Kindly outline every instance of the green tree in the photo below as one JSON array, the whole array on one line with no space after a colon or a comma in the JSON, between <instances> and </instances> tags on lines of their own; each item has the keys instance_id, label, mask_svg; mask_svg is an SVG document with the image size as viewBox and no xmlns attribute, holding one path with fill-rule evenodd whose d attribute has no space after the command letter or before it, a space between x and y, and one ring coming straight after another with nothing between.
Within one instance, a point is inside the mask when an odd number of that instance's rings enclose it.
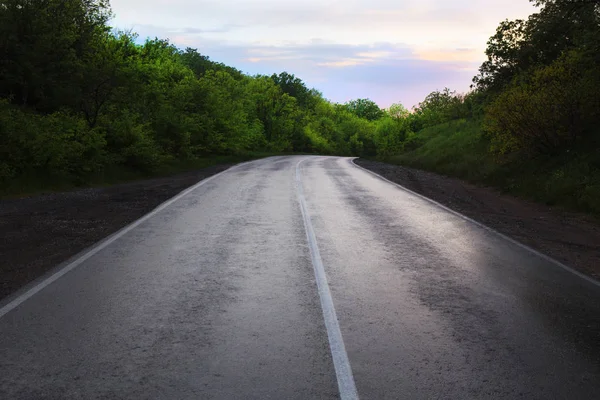
<instances>
[{"instance_id":1,"label":"green tree","mask_svg":"<svg viewBox=\"0 0 600 400\"><path fill-rule=\"evenodd\" d=\"M373 101L369 99L355 99L357 100L352 100L346 103L345 104L346 109L360 118L363 118L369 121L373 121L378 119L384 116L384 111Z\"/></svg>"},{"instance_id":2,"label":"green tree","mask_svg":"<svg viewBox=\"0 0 600 400\"><path fill-rule=\"evenodd\" d=\"M95 46L108 31L106 23L111 15L107 0L3 0L0 9L0 52L3 61L0 65L0 97L11 99L12 103L30 106L45 112L50 112L64 106L77 107L81 98L80 84L85 80L86 60L93 59L93 54L96 50Z\"/></svg>"},{"instance_id":3,"label":"green tree","mask_svg":"<svg viewBox=\"0 0 600 400\"><path fill-rule=\"evenodd\" d=\"M311 151L330 154L375 156L376 152L377 122L384 118L393 120L369 99L360 99L344 105L332 104L294 75L284 72L270 76L247 76L235 68L213 61L191 48L181 50L165 39L154 38L138 45L138 37L133 32L114 32L107 24L111 15L108 0L1 0L0 5L0 180L4 184L36 177L52 177L75 185L120 168L136 173L151 174L180 163L188 165L201 158L217 154L243 154L250 151L299 152ZM381 135L387 132L400 139L403 134L397 128L404 111L397 108L394 132L380 128Z\"/></svg>"},{"instance_id":4,"label":"green tree","mask_svg":"<svg viewBox=\"0 0 600 400\"><path fill-rule=\"evenodd\" d=\"M418 106L414 107L414 112L415 118L419 121L413 121L418 125L420 129L453 120L467 117L469 113L468 109L465 105L465 96L456 93L447 88L442 91L435 91L429 94Z\"/></svg>"},{"instance_id":5,"label":"green tree","mask_svg":"<svg viewBox=\"0 0 600 400\"><path fill-rule=\"evenodd\" d=\"M271 78L282 90L283 92L297 100L299 106L306 109L312 109L315 105L315 93L310 90L304 83L302 80L287 72L283 72L279 74L273 74Z\"/></svg>"},{"instance_id":6,"label":"green tree","mask_svg":"<svg viewBox=\"0 0 600 400\"><path fill-rule=\"evenodd\" d=\"M410 111L404 107L401 103L395 103L391 105L387 111L387 114L391 117L396 120L402 120L406 119L409 115Z\"/></svg>"},{"instance_id":7,"label":"green tree","mask_svg":"<svg viewBox=\"0 0 600 400\"><path fill-rule=\"evenodd\" d=\"M474 83L480 90L498 93L517 76L527 73L537 67L549 65L561 56L564 52L577 48L593 53L596 58L600 47L600 8L597 0L531 0L535 5L542 8L539 12L531 15L527 20L503 21L497 29L496 33L488 42L486 53L488 60L483 63L479 70L479 74L474 79Z\"/></svg>"},{"instance_id":8,"label":"green tree","mask_svg":"<svg viewBox=\"0 0 600 400\"><path fill-rule=\"evenodd\" d=\"M597 133L597 121L600 116L600 94L596 88L600 87L600 79L596 71L592 70L580 53L572 52L557 60L550 66L537 69L531 78L526 80L516 81L494 101L488 109L485 121L486 130L492 139L492 150L501 154L521 151L531 154L555 154L576 146L580 141L592 139Z\"/></svg>"}]
</instances>

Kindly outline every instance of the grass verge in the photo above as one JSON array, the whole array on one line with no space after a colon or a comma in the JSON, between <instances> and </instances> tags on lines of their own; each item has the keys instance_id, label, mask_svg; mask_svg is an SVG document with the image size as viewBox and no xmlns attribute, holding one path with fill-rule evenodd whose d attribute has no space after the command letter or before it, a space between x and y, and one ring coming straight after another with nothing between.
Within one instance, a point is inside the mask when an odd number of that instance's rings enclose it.
<instances>
[{"instance_id":1,"label":"grass verge","mask_svg":"<svg viewBox=\"0 0 600 400\"><path fill-rule=\"evenodd\" d=\"M458 120L421 130L413 139L403 153L381 160L387 162L426 170L498 188L504 192L551 206L557 206L594 215L600 216L600 153L592 147L566 152L560 155L531 158L515 155L511 159L498 162L489 152L489 142L481 133L481 120Z\"/></svg>"}]
</instances>

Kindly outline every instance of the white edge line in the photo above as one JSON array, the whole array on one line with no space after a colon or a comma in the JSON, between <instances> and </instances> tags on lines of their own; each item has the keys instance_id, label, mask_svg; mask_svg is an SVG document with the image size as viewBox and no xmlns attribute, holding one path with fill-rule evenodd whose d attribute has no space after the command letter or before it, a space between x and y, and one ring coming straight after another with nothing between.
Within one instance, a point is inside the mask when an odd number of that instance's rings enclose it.
<instances>
[{"instance_id":1,"label":"white edge line","mask_svg":"<svg viewBox=\"0 0 600 400\"><path fill-rule=\"evenodd\" d=\"M307 157L296 164L296 183L297 195L304 222L309 247L323 314L335 371L341 400L354 400L359 398L348 357L339 325L327 279L315 235L306 203L302 184L301 163L308 159Z\"/></svg>"},{"instance_id":2,"label":"white edge line","mask_svg":"<svg viewBox=\"0 0 600 400\"><path fill-rule=\"evenodd\" d=\"M365 168L353 162L356 158L351 158L349 163L362 170L407 192L431 203L443 209L492 233L514 244L559 267L575 275L596 286L600 287L600 281L597 280L574 269L559 261L528 246L502 233L456 211L451 209L444 205L434 200L413 191L376 173Z\"/></svg>"},{"instance_id":3,"label":"white edge line","mask_svg":"<svg viewBox=\"0 0 600 400\"><path fill-rule=\"evenodd\" d=\"M237 168L258 160L254 160L235 165L217 174L211 176L199 182L159 205L152 211L113 234L104 239L92 246L89 250L73 261L69 263L42 281L15 298L0 308L0 319L4 316L45 288L114 242L141 224L193 191L202 186L233 169Z\"/></svg>"}]
</instances>

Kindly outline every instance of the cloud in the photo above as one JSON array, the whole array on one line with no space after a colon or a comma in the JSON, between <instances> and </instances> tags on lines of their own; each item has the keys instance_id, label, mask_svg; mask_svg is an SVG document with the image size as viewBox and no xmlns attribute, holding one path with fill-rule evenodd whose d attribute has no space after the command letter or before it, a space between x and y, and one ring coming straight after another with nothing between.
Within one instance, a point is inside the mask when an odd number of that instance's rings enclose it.
<instances>
[{"instance_id":1,"label":"cloud","mask_svg":"<svg viewBox=\"0 0 600 400\"><path fill-rule=\"evenodd\" d=\"M324 67L335 67L335 68L373 63L383 59L401 59L413 57L413 52L408 46L383 43L368 45L352 45L327 43L320 40L316 40L306 44L296 43L289 43L284 46L275 46L255 45L251 47L229 46L230 51L245 53L249 56L241 60L256 63L267 63L273 65L283 61L291 61L308 65Z\"/></svg>"},{"instance_id":2,"label":"cloud","mask_svg":"<svg viewBox=\"0 0 600 400\"><path fill-rule=\"evenodd\" d=\"M362 1L320 0L286 1L272 0L113 0L112 4L117 17L114 23L118 25L147 24L169 26L173 27L182 26L196 27L224 40L249 42L256 41L267 44L275 44L284 41L298 42L313 37L320 37L331 42L354 44L363 44L383 41L407 43L411 45L431 45L435 47L462 47L464 42L469 47L484 47L486 41L500 20L520 16L532 7L524 0L456 0L450 3L446 0L397 0L393 1L379 0Z\"/></svg>"},{"instance_id":3,"label":"cloud","mask_svg":"<svg viewBox=\"0 0 600 400\"><path fill-rule=\"evenodd\" d=\"M178 39L186 38L183 41L188 42L198 37L202 37L208 34L221 33L227 33L236 29L237 25L225 25L209 29L190 27L183 27L171 28L163 26L150 24L133 24L125 26L124 25L112 24L116 29L127 30L131 30L137 33L142 40L157 37L170 40L176 43Z\"/></svg>"},{"instance_id":4,"label":"cloud","mask_svg":"<svg viewBox=\"0 0 600 400\"><path fill-rule=\"evenodd\" d=\"M331 61L325 62L317 64L318 66L331 67L344 67L360 65L365 63L366 62L370 62L373 60L365 59L345 59L347 60Z\"/></svg>"},{"instance_id":5,"label":"cloud","mask_svg":"<svg viewBox=\"0 0 600 400\"><path fill-rule=\"evenodd\" d=\"M247 44L207 39L201 34L180 34L172 36L173 30L154 26L139 26L142 37L150 36L146 32L154 32L159 37L171 37L171 41L181 47L192 47L216 61L231 65L251 75L258 74L268 75L285 71L294 74L304 80L308 86L316 88L332 101L343 102L359 97L370 98L378 102L381 106L386 107L395 102L401 102L408 107L415 105L433 90L442 89L447 86L460 91L466 91L477 68L480 63L463 60L459 57L455 60L444 60L446 52L442 51L440 57L429 57L405 44L381 43L358 45L331 43L321 39L314 39L306 43L286 43L282 45ZM472 49L454 49L457 54L468 52Z\"/></svg>"},{"instance_id":6,"label":"cloud","mask_svg":"<svg viewBox=\"0 0 600 400\"><path fill-rule=\"evenodd\" d=\"M462 91L468 90L472 77L483 60L486 43L501 20L526 17L534 8L525 0L348 0L305 0L299 1L274 0L111 0L116 17L112 26L137 31L142 39L149 37L169 38L179 46L196 48L211 59L231 65L249 74L268 74L288 70L336 102L358 97L369 97L383 105L398 100L411 107L430 92L447 86Z\"/></svg>"},{"instance_id":7,"label":"cloud","mask_svg":"<svg viewBox=\"0 0 600 400\"><path fill-rule=\"evenodd\" d=\"M326 96L337 102L344 102L356 97L367 97L375 100L382 106L386 107L395 102L402 102L406 107L411 107L421 101L430 92L448 87L463 92L467 91L476 65L462 62L444 62L414 59L399 59L351 66L333 71L331 69L322 71L325 78L319 86Z\"/></svg>"},{"instance_id":8,"label":"cloud","mask_svg":"<svg viewBox=\"0 0 600 400\"><path fill-rule=\"evenodd\" d=\"M172 30L175 32L192 35L196 34L217 33L227 33L231 32L236 29L242 27L241 25L228 24L212 28L203 29L188 27Z\"/></svg>"},{"instance_id":9,"label":"cloud","mask_svg":"<svg viewBox=\"0 0 600 400\"><path fill-rule=\"evenodd\" d=\"M418 49L414 52L418 58L422 60L437 61L467 62L479 59L482 53L476 49L460 48L455 49Z\"/></svg>"},{"instance_id":10,"label":"cloud","mask_svg":"<svg viewBox=\"0 0 600 400\"><path fill-rule=\"evenodd\" d=\"M345 102L353 98L364 97L373 99L382 106L386 107L395 102L401 102L408 107L415 105L433 90L442 89L447 86L460 91L467 91L479 63L467 61L446 61L421 59L417 53L408 46L400 44L381 43L369 45L349 45L330 43L315 39L309 43L300 44L289 43L284 46L271 46L256 44L249 46L234 44L224 45L220 43L203 40L198 40L195 46L202 53L209 55L211 59L233 65L247 73L268 75L285 71L301 78L310 86L324 93L325 97L337 102Z\"/></svg>"}]
</instances>

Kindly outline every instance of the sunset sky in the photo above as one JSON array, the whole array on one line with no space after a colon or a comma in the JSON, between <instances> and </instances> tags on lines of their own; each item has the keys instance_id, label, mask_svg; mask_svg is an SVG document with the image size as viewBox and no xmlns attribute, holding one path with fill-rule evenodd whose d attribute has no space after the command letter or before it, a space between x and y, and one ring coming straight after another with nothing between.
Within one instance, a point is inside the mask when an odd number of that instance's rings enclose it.
<instances>
[{"instance_id":1,"label":"sunset sky","mask_svg":"<svg viewBox=\"0 0 600 400\"><path fill-rule=\"evenodd\" d=\"M111 24L116 28L136 31L142 38L151 37L168 38L179 47L192 47L216 61L223 62L250 74L268 74L284 71L294 74L335 102L344 102L354 98L371 98L384 108L395 102L401 102L409 108L419 102L431 91L447 87L463 92L468 90L471 80L483 60L486 43L501 20L527 17L536 9L526 0L308 0L299 1L251 0L111 0L115 17Z\"/></svg>"}]
</instances>

